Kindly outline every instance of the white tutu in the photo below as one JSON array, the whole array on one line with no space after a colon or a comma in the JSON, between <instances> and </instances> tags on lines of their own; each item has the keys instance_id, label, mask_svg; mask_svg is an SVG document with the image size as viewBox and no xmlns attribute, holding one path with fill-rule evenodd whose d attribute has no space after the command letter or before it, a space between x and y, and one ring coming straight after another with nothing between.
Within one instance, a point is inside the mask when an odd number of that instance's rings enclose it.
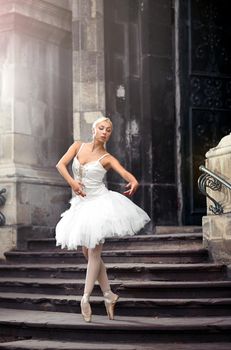
<instances>
[{"instance_id":1,"label":"white tutu","mask_svg":"<svg viewBox=\"0 0 231 350\"><path fill-rule=\"evenodd\" d=\"M100 243L104 243L105 238L118 236L133 235L141 230L150 220L149 216L139 207L123 195L117 192L110 191L98 197L84 202L77 197L72 199L70 208L62 214L62 218L56 226L56 245L61 245L61 248L77 249L77 246L85 246L89 248L93 248Z\"/></svg>"},{"instance_id":2,"label":"white tutu","mask_svg":"<svg viewBox=\"0 0 231 350\"><path fill-rule=\"evenodd\" d=\"M106 170L102 165L100 161L106 154L98 160L81 165L75 156L72 167L74 178L82 181L86 193L86 197L75 196L70 200L71 206L68 210L61 214L61 218L56 227L56 246L61 245L61 248L75 249L79 246L84 246L88 248L94 248L97 244L105 242L105 238L114 237L120 237L128 235L133 235L139 232L150 220L150 218L145 211L135 204L126 196L114 191L108 190L103 182L103 180Z\"/></svg>"}]
</instances>

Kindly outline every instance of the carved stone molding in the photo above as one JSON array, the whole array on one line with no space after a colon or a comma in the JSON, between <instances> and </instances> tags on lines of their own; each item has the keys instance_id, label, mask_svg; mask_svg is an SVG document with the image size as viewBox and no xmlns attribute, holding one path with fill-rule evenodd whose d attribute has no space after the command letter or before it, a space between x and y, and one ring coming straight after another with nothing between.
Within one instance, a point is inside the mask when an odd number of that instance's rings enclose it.
<instances>
[{"instance_id":1,"label":"carved stone molding","mask_svg":"<svg viewBox=\"0 0 231 350\"><path fill-rule=\"evenodd\" d=\"M24 16L36 19L39 21L55 26L68 31L71 31L71 27L72 15L71 11L67 8L64 8L49 2L50 1L36 0L0 0L0 16L10 13L15 13L20 14Z\"/></svg>"},{"instance_id":2,"label":"carved stone molding","mask_svg":"<svg viewBox=\"0 0 231 350\"><path fill-rule=\"evenodd\" d=\"M71 11L59 7L44 1L31 1L27 0L11 1L0 0L0 32L11 31L21 32L21 33L60 45L66 47L71 47L71 32L72 28Z\"/></svg>"},{"instance_id":3,"label":"carved stone molding","mask_svg":"<svg viewBox=\"0 0 231 350\"><path fill-rule=\"evenodd\" d=\"M14 31L35 37L39 39L54 43L61 46L65 47L70 48L72 44L71 39L71 32L49 25L35 19L28 17L20 15L21 14L11 13L13 14L8 14L0 17L0 33L8 31Z\"/></svg>"}]
</instances>

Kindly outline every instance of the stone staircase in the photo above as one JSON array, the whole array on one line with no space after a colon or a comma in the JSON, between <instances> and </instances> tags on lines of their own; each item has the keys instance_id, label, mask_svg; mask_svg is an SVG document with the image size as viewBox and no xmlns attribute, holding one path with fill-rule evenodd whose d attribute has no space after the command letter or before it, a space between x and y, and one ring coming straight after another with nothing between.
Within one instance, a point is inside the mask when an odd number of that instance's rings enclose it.
<instances>
[{"instance_id":1,"label":"stone staircase","mask_svg":"<svg viewBox=\"0 0 231 350\"><path fill-rule=\"evenodd\" d=\"M103 259L106 263L108 273L113 291L119 294L120 298L115 311L115 320L108 321L99 285L97 283L90 299L93 313L92 323L85 323L80 313L80 300L83 292L86 267L81 251L73 251L61 250L55 246L55 242L53 238L28 240L28 251L11 251L6 253L6 261L0 264L0 340L0 349L28 349L32 350L43 349L129 349L149 349L167 350L184 349L223 350L231 348L231 281L227 276L226 266L212 262L202 244L201 228L159 227L156 235L146 235L107 240L104 246Z\"/></svg>"}]
</instances>

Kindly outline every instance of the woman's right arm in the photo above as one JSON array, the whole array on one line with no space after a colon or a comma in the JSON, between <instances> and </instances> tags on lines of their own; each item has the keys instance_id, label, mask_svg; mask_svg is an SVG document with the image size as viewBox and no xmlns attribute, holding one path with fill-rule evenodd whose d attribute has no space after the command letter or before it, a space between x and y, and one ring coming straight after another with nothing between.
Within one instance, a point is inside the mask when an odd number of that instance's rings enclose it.
<instances>
[{"instance_id":1,"label":"woman's right arm","mask_svg":"<svg viewBox=\"0 0 231 350\"><path fill-rule=\"evenodd\" d=\"M78 181L75 180L69 173L67 169L67 166L70 162L76 155L78 151L81 144L81 142L77 141L72 144L67 151L58 162L56 165L56 167L59 172L64 178L69 185L73 190L75 192L80 192L80 195L84 196L85 194L82 189L82 183Z\"/></svg>"}]
</instances>

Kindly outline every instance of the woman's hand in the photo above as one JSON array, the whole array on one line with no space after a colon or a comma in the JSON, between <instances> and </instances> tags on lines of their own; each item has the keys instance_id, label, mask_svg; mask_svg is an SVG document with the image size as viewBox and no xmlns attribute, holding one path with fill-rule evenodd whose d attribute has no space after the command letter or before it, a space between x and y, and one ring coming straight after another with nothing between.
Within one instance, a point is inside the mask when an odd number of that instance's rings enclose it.
<instances>
[{"instance_id":1,"label":"woman's hand","mask_svg":"<svg viewBox=\"0 0 231 350\"><path fill-rule=\"evenodd\" d=\"M122 166L116 158L110 155L110 157L107 157L107 163L109 163L104 165L107 165L109 169L111 168L116 171L119 175L123 177L128 183L125 187L131 189L127 189L129 190L123 192L124 195L132 196L136 191L139 186L139 184L135 177Z\"/></svg>"},{"instance_id":2,"label":"woman's hand","mask_svg":"<svg viewBox=\"0 0 231 350\"><path fill-rule=\"evenodd\" d=\"M139 186L139 183L136 181L132 181L130 182L124 187L129 188L130 186L130 189L126 191L123 192L123 194L131 196L134 194Z\"/></svg>"},{"instance_id":3,"label":"woman's hand","mask_svg":"<svg viewBox=\"0 0 231 350\"><path fill-rule=\"evenodd\" d=\"M84 197L86 196L86 194L83 190L84 185L79 181L75 180L74 180L72 185L71 186L73 190L76 194L81 196Z\"/></svg>"}]
</instances>

